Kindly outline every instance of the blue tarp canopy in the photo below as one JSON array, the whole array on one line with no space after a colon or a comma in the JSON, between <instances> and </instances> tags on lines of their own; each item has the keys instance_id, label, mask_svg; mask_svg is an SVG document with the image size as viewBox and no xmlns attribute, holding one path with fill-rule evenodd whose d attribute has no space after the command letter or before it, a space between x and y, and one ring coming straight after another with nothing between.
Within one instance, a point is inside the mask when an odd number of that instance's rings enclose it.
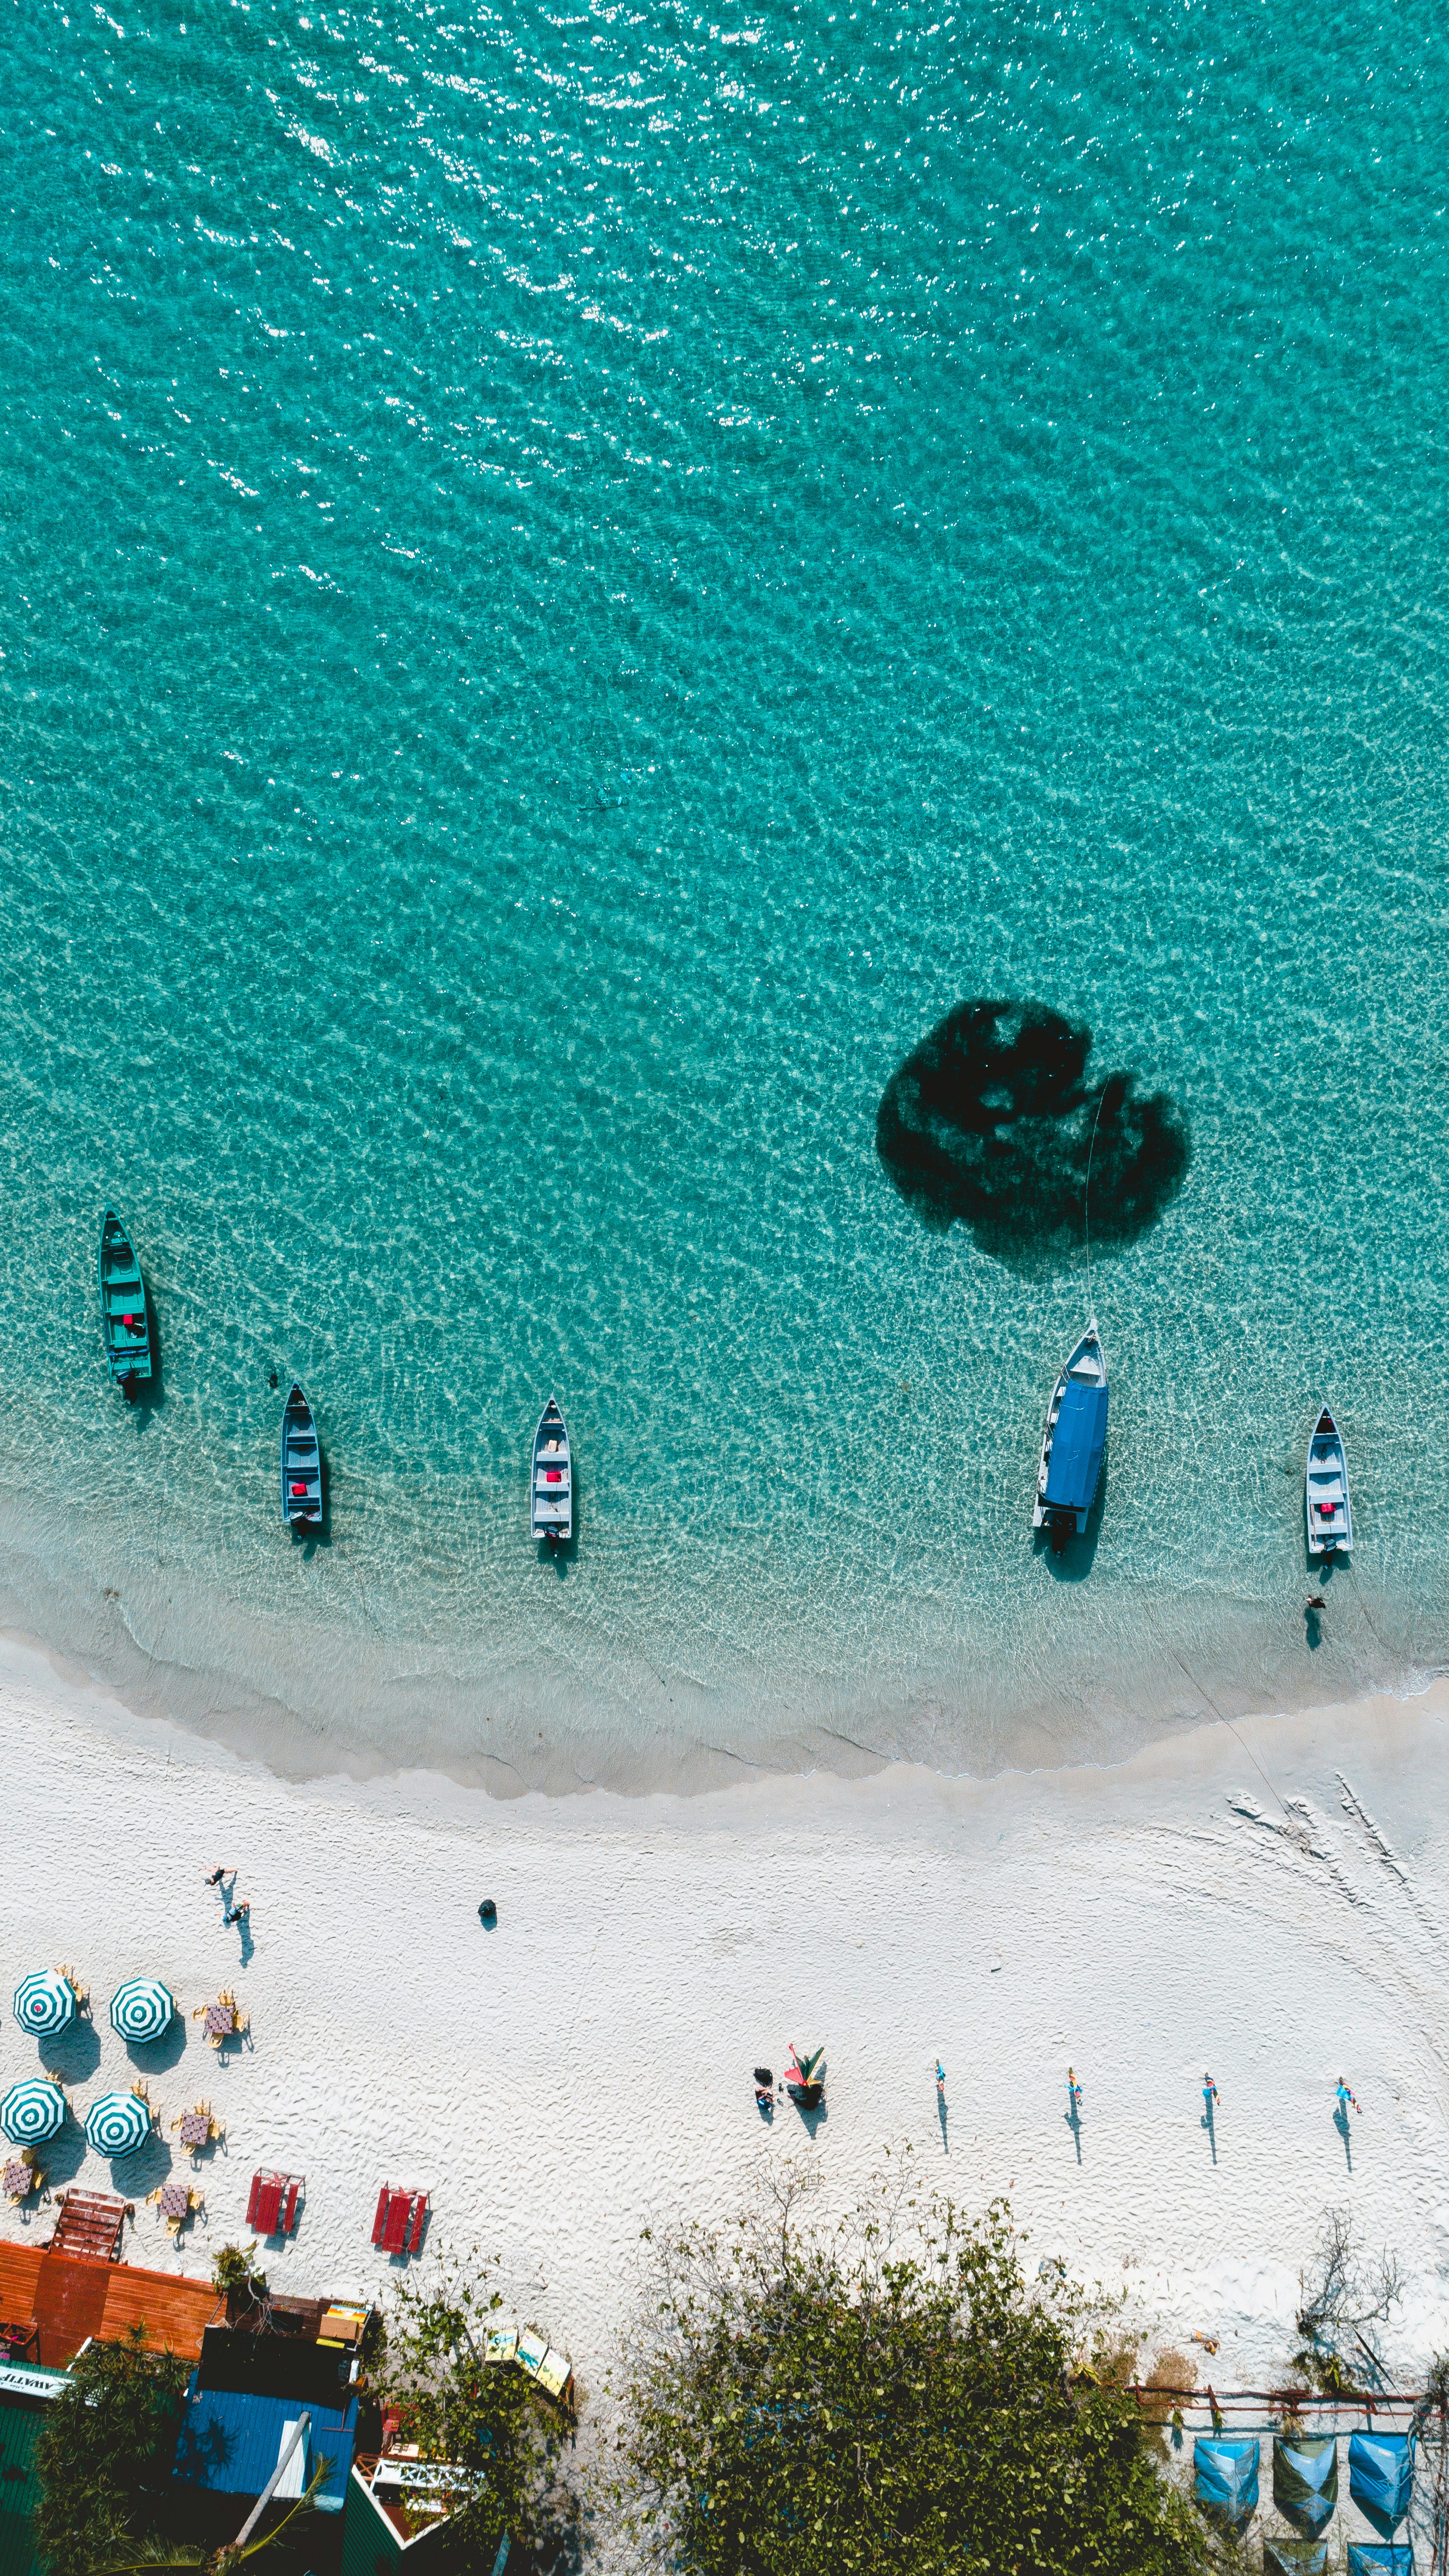
<instances>
[{"instance_id":1,"label":"blue tarp canopy","mask_svg":"<svg viewBox=\"0 0 1449 2576\"><path fill-rule=\"evenodd\" d=\"M1299 2530L1312 2535L1321 2531L1330 2519L1338 2499L1338 2454L1335 2436L1311 2435L1293 2439L1281 2436L1275 2439L1273 2450L1273 2493L1275 2505Z\"/></svg>"},{"instance_id":2,"label":"blue tarp canopy","mask_svg":"<svg viewBox=\"0 0 1449 2576\"><path fill-rule=\"evenodd\" d=\"M1045 1499L1048 1505L1079 1510L1089 1509L1096 1492L1107 1428L1108 1389L1069 1379L1063 1395L1049 1458Z\"/></svg>"},{"instance_id":3,"label":"blue tarp canopy","mask_svg":"<svg viewBox=\"0 0 1449 2576\"><path fill-rule=\"evenodd\" d=\"M1223 2514L1231 2523L1243 2520L1257 2508L1259 2490L1259 2443L1256 2437L1227 2438L1199 2436L1194 2444L1195 2493L1198 2502Z\"/></svg>"},{"instance_id":4,"label":"blue tarp canopy","mask_svg":"<svg viewBox=\"0 0 1449 2576\"><path fill-rule=\"evenodd\" d=\"M311 2417L303 2464L302 2485L325 2460L327 2473L313 2500L320 2511L339 2511L343 2507L352 2457L357 2400L352 2394L343 2410L287 2398L200 2388L193 2372L175 2462L174 2479L222 2494L255 2498L262 2493L277 2466L284 2428L306 2411Z\"/></svg>"},{"instance_id":5,"label":"blue tarp canopy","mask_svg":"<svg viewBox=\"0 0 1449 2576\"><path fill-rule=\"evenodd\" d=\"M1349 2450L1350 2490L1353 2501L1386 2539L1390 2538L1394 2527L1408 2512L1412 2481L1412 2464L1409 2435L1374 2431L1353 2433Z\"/></svg>"},{"instance_id":6,"label":"blue tarp canopy","mask_svg":"<svg viewBox=\"0 0 1449 2576\"><path fill-rule=\"evenodd\" d=\"M1348 2546L1348 2576L1413 2576L1413 2554L1410 2544L1359 2543L1351 2541Z\"/></svg>"}]
</instances>

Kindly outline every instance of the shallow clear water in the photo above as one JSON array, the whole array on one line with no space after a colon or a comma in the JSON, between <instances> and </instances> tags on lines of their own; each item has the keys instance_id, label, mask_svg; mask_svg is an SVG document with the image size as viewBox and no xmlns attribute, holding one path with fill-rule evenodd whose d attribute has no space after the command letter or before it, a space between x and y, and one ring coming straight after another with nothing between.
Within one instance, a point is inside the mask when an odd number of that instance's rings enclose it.
<instances>
[{"instance_id":1,"label":"shallow clear water","mask_svg":"<svg viewBox=\"0 0 1449 2576\"><path fill-rule=\"evenodd\" d=\"M496 1780L705 1780L751 1759L853 1763L905 1751L956 1769L1114 1752L1160 1723L1355 1689L1444 1661L1444 735L1445 33L1438 13L1348 6L1303 27L1259 9L549 11L112 4L16 15L3 123L3 877L0 1149L8 1199L12 1400L0 1422L4 1615L198 1722L253 1734L290 1762L438 1759ZM1060 1568L1031 1550L1028 1511L1045 1396L1090 1293L1077 1255L1009 1263L919 1221L875 1156L874 1113L890 1073L968 995L1031 996L1090 1025L1095 1066L1169 1092L1192 1135L1186 1186L1091 1282L1114 1375L1109 1471L1099 1526ZM162 1336L164 1400L130 1415L105 1383L93 1302L94 1233L110 1196L134 1226ZM1313 1652L1304 1639L1301 1446L1322 1392L1346 1425L1360 1543ZM332 1467L329 1543L291 1547L275 1512L276 1371L307 1379ZM550 1388L566 1407L579 1459L581 1542L558 1569L525 1540L526 1444Z\"/></svg>"}]
</instances>

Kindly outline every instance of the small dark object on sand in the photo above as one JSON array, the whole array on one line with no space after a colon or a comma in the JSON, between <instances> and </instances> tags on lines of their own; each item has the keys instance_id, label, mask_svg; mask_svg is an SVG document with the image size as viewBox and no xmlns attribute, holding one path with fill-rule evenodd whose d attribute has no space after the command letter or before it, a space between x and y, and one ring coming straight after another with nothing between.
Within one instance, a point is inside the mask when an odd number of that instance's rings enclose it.
<instances>
[{"instance_id":1,"label":"small dark object on sand","mask_svg":"<svg viewBox=\"0 0 1449 2576\"><path fill-rule=\"evenodd\" d=\"M753 2080L758 2087L773 2087L774 2080L772 2071L769 2067L756 2066L753 2070Z\"/></svg>"},{"instance_id":2,"label":"small dark object on sand","mask_svg":"<svg viewBox=\"0 0 1449 2576\"><path fill-rule=\"evenodd\" d=\"M480 1922L487 1928L493 1928L497 1921L497 1908L494 1900L490 1896L481 1901L478 1910Z\"/></svg>"}]
</instances>

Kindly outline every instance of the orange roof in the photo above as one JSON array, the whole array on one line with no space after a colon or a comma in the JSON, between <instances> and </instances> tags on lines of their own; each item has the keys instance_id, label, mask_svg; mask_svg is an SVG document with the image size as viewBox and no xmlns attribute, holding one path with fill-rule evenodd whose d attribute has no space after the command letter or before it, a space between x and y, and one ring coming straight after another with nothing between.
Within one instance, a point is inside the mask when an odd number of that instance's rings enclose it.
<instances>
[{"instance_id":1,"label":"orange roof","mask_svg":"<svg viewBox=\"0 0 1449 2576\"><path fill-rule=\"evenodd\" d=\"M212 2284L128 2264L0 2242L0 2320L11 2324L33 2319L40 2329L37 2359L46 2367L65 2367L89 2335L105 2341L120 2338L135 2322L143 2325L148 2346L169 2348L186 2361L199 2359L203 2329L222 2314L223 2304Z\"/></svg>"}]
</instances>

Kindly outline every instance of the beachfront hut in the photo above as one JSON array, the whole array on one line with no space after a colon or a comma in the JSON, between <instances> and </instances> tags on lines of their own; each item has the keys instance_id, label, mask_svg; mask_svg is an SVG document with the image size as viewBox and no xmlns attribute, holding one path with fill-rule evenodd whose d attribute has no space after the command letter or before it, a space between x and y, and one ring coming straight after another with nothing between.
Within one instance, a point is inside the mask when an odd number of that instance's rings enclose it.
<instances>
[{"instance_id":1,"label":"beachfront hut","mask_svg":"<svg viewBox=\"0 0 1449 2576\"><path fill-rule=\"evenodd\" d=\"M279 2502L296 2501L320 2467L324 2475L311 2500L314 2510L334 2515L344 2509L358 2402L354 2391L344 2391L345 2404L328 2406L291 2397L201 2385L205 2371L192 2372L174 2467L175 2483L232 2500L224 2522L230 2532L236 2529L238 2504L261 2496L303 2411L310 2415L309 2428L292 2453L275 2494Z\"/></svg>"},{"instance_id":2,"label":"beachfront hut","mask_svg":"<svg viewBox=\"0 0 1449 2576\"><path fill-rule=\"evenodd\" d=\"M1259 2496L1259 2443L1257 2437L1198 2436L1194 2444L1195 2500L1233 2524L1247 2519L1257 2507Z\"/></svg>"},{"instance_id":3,"label":"beachfront hut","mask_svg":"<svg viewBox=\"0 0 1449 2576\"><path fill-rule=\"evenodd\" d=\"M1278 2537L1265 2537L1263 2552L1263 2576L1328 2576L1328 2542L1326 2538L1315 2539Z\"/></svg>"},{"instance_id":4,"label":"beachfront hut","mask_svg":"<svg viewBox=\"0 0 1449 2576\"><path fill-rule=\"evenodd\" d=\"M1364 2543L1351 2541L1348 2546L1347 2562L1348 2576L1413 2576L1414 2560L1410 2544Z\"/></svg>"},{"instance_id":5,"label":"beachfront hut","mask_svg":"<svg viewBox=\"0 0 1449 2576\"><path fill-rule=\"evenodd\" d=\"M170 2025L175 2013L174 2000L169 1990L158 1979L135 1978L122 1985L111 1998L109 2018L114 2031L130 2045L150 2044L162 2037Z\"/></svg>"},{"instance_id":6,"label":"beachfront hut","mask_svg":"<svg viewBox=\"0 0 1449 2576\"><path fill-rule=\"evenodd\" d=\"M62 2030L73 2020L77 2006L76 1991L70 1979L61 1969L36 1971L23 1979L14 1991L12 2002L14 2018L20 2027L37 2037L50 2037Z\"/></svg>"},{"instance_id":7,"label":"beachfront hut","mask_svg":"<svg viewBox=\"0 0 1449 2576\"><path fill-rule=\"evenodd\" d=\"M1276 2508L1300 2531L1312 2535L1320 2533L1331 2518L1338 2499L1338 2453L1336 2436L1300 2436L1278 2436L1273 2444L1273 2497Z\"/></svg>"},{"instance_id":8,"label":"beachfront hut","mask_svg":"<svg viewBox=\"0 0 1449 2576\"><path fill-rule=\"evenodd\" d=\"M135 2092L112 2091L98 2097L87 2114L84 2126L88 2143L96 2152L113 2159L120 2159L135 2153L150 2135L153 2116L147 2101Z\"/></svg>"},{"instance_id":9,"label":"beachfront hut","mask_svg":"<svg viewBox=\"0 0 1449 2576\"><path fill-rule=\"evenodd\" d=\"M340 2576L424 2576L461 2576L465 2564L452 2519L472 2488L474 2473L442 2464L408 2458L385 2450L379 2457L364 2457L354 2464L348 2486ZM491 2576L502 2576L510 2557L510 2542L505 2535L493 2562Z\"/></svg>"},{"instance_id":10,"label":"beachfront hut","mask_svg":"<svg viewBox=\"0 0 1449 2576\"><path fill-rule=\"evenodd\" d=\"M9 2361L0 2375L0 2576L45 2576L36 2541L34 2516L40 2500L39 2481L35 2463L38 2443L51 2404L70 2384L65 2373Z\"/></svg>"},{"instance_id":11,"label":"beachfront hut","mask_svg":"<svg viewBox=\"0 0 1449 2576\"><path fill-rule=\"evenodd\" d=\"M1412 2459L1409 2435L1376 2431L1354 2433L1349 2444L1350 2492L1354 2503L1386 2541L1391 2540L1396 2526L1409 2511L1412 2482Z\"/></svg>"},{"instance_id":12,"label":"beachfront hut","mask_svg":"<svg viewBox=\"0 0 1449 2576\"><path fill-rule=\"evenodd\" d=\"M37 2146L56 2134L64 2123L67 2112L66 2096L60 2087L51 2081L39 2078L24 2080L12 2086L0 2101L0 2128L13 2143Z\"/></svg>"}]
</instances>

